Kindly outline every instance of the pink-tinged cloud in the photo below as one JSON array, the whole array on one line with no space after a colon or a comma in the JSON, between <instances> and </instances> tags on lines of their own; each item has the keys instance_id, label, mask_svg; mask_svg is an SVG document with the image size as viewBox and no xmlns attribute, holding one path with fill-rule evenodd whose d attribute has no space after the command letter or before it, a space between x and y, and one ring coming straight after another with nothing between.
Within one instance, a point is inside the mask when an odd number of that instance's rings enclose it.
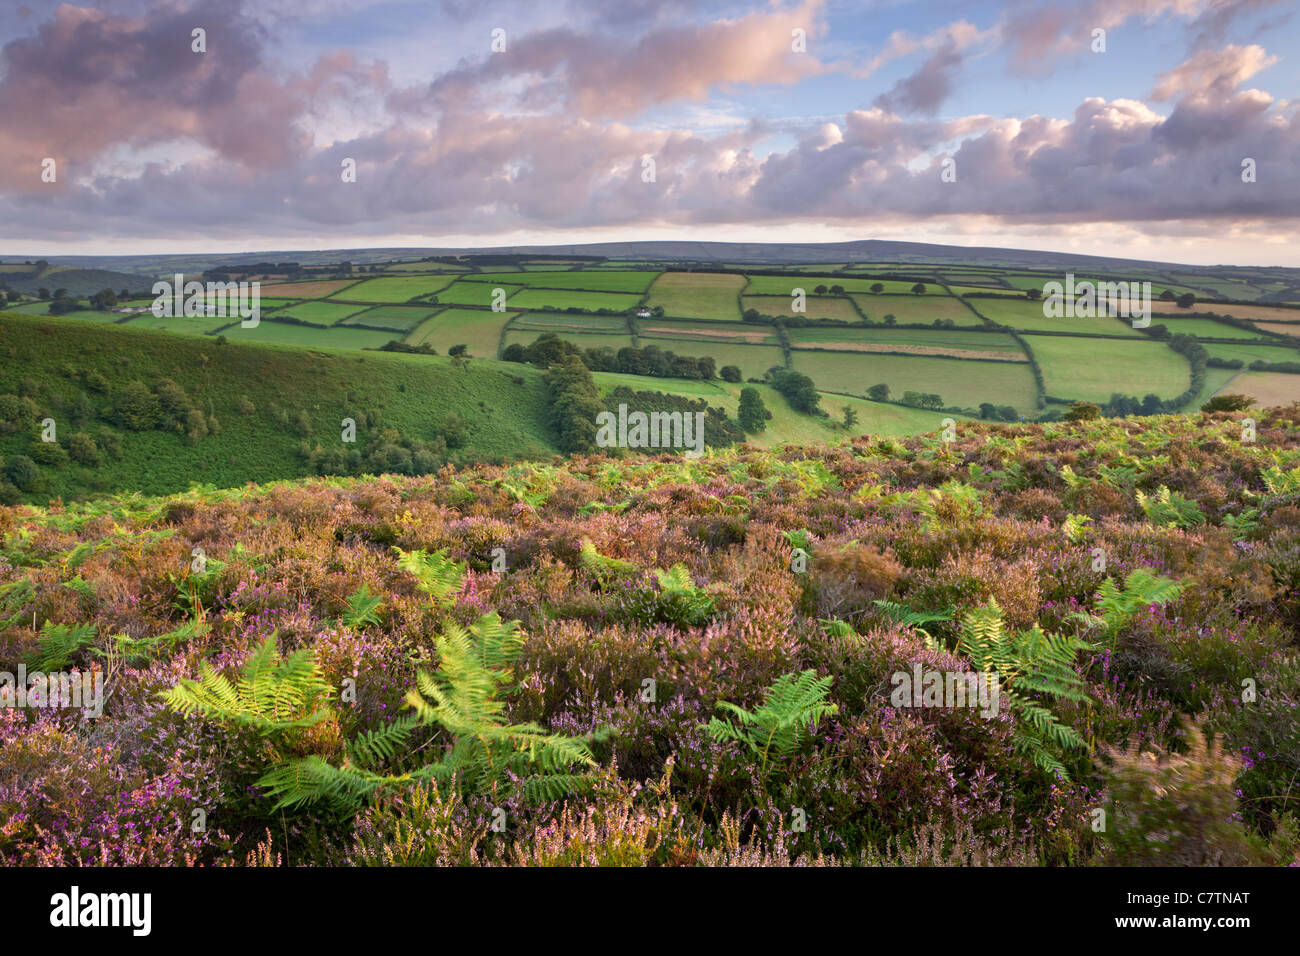
<instances>
[{"instance_id":1,"label":"pink-tinged cloud","mask_svg":"<svg viewBox=\"0 0 1300 956\"><path fill-rule=\"evenodd\" d=\"M589 119L630 118L653 106L676 101L702 101L714 90L766 84L791 84L827 69L815 56L812 43L817 34L820 0L812 0L797 6L783 6L731 20L655 27L632 43L608 34L581 33L569 28L558 28L512 38L507 29L505 53L489 53L486 35L482 57L436 79L429 87L402 91L390 97L390 105L400 113L423 113L518 106L528 110L563 109ZM795 30L803 30L808 50L795 52ZM518 80L527 84L522 93L515 89Z\"/></svg>"},{"instance_id":2,"label":"pink-tinged cloud","mask_svg":"<svg viewBox=\"0 0 1300 956\"><path fill-rule=\"evenodd\" d=\"M1039 6L1026 5L1012 10L1004 17L1001 34L1009 46L1012 63L1016 68L1033 72L1051 69L1060 59L1081 56L1090 52L1093 29L1112 30L1131 20L1138 19L1149 22L1163 16L1174 16L1191 20L1211 6L1210 0L1085 0L1085 2L1052 3Z\"/></svg>"},{"instance_id":3,"label":"pink-tinged cloud","mask_svg":"<svg viewBox=\"0 0 1300 956\"><path fill-rule=\"evenodd\" d=\"M323 56L307 75L280 76L262 62L262 30L242 13L236 0L208 0L189 8L165 7L143 20L63 4L31 37L11 41L0 52L0 151L7 159L0 171L0 188L33 191L46 190L39 177L41 159L54 157L61 171L58 188L91 173L105 152L118 146L136 150L174 143L195 145L252 171L290 164L311 148L311 137L300 122L318 97L338 99L348 85L384 83L383 71L359 67L347 53ZM206 30L206 52L193 51L192 30Z\"/></svg>"},{"instance_id":4,"label":"pink-tinged cloud","mask_svg":"<svg viewBox=\"0 0 1300 956\"><path fill-rule=\"evenodd\" d=\"M1199 52L1177 67L1160 75L1151 98L1160 102L1188 95L1200 98L1223 98L1228 96L1248 79L1277 62L1278 58L1267 53L1263 47L1256 45L1244 47L1231 45L1219 50L1205 50Z\"/></svg>"}]
</instances>

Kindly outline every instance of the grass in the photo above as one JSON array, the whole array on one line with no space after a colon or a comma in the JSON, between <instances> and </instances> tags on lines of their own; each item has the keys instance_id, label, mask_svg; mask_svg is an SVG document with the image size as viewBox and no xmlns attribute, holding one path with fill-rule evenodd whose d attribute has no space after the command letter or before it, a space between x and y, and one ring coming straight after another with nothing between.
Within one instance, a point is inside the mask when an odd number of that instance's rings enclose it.
<instances>
[{"instance_id":1,"label":"grass","mask_svg":"<svg viewBox=\"0 0 1300 956\"><path fill-rule=\"evenodd\" d=\"M959 300L953 297L934 295L921 296L911 295L858 295L851 296L862 313L874 322L881 323L888 314L894 315L898 323L932 322L936 319L952 320L959 325L972 326L983 324L979 317Z\"/></svg>"},{"instance_id":2,"label":"grass","mask_svg":"<svg viewBox=\"0 0 1300 956\"><path fill-rule=\"evenodd\" d=\"M767 325L711 322L705 323L697 321L651 318L637 320L643 336L659 336L736 344L779 344L779 337L773 327Z\"/></svg>"},{"instance_id":3,"label":"grass","mask_svg":"<svg viewBox=\"0 0 1300 956\"><path fill-rule=\"evenodd\" d=\"M519 282L530 288L597 291L641 294L647 290L659 273L649 271L610 271L553 272L545 271L534 274L479 274L466 277L470 281L505 282Z\"/></svg>"},{"instance_id":4,"label":"grass","mask_svg":"<svg viewBox=\"0 0 1300 956\"><path fill-rule=\"evenodd\" d=\"M413 298L437 292L447 287L453 280L454 276L425 275L376 278L363 281L333 296L333 298L359 302L399 303L406 302Z\"/></svg>"},{"instance_id":5,"label":"grass","mask_svg":"<svg viewBox=\"0 0 1300 956\"><path fill-rule=\"evenodd\" d=\"M1163 344L1152 341L1128 341L1079 337L1031 336L1028 341L1043 373L1047 393L1054 397L1104 403L1116 392L1141 397L1153 393L1164 399L1174 398L1186 391L1190 380L1190 368L1187 360Z\"/></svg>"},{"instance_id":6,"label":"grass","mask_svg":"<svg viewBox=\"0 0 1300 956\"><path fill-rule=\"evenodd\" d=\"M429 307L379 306L354 313L339 324L344 326L365 325L397 331L404 333L411 331L435 311Z\"/></svg>"},{"instance_id":7,"label":"grass","mask_svg":"<svg viewBox=\"0 0 1300 956\"><path fill-rule=\"evenodd\" d=\"M915 357L872 353L833 353L796 350L793 355L794 369L810 376L820 389L865 397L867 389L876 384L888 384L891 398L899 399L907 390L939 394L946 405L973 408L984 402L1011 406L1027 416L1037 410L1037 393L1034 379L1028 364L981 362L919 356Z\"/></svg>"},{"instance_id":8,"label":"grass","mask_svg":"<svg viewBox=\"0 0 1300 956\"><path fill-rule=\"evenodd\" d=\"M811 319L832 319L848 322L861 322L861 316L848 298L813 295L806 298L804 316ZM743 310L755 309L764 314L782 316L799 314L792 311L793 299L787 296L752 296L746 295L741 298Z\"/></svg>"},{"instance_id":9,"label":"grass","mask_svg":"<svg viewBox=\"0 0 1300 956\"><path fill-rule=\"evenodd\" d=\"M1020 330L1035 331L1066 332L1077 335L1117 335L1136 338L1145 338L1141 333L1133 328L1131 320L1117 317L1069 317L1049 318L1043 314L1043 303L1018 300L968 299L973 308L996 323Z\"/></svg>"},{"instance_id":10,"label":"grass","mask_svg":"<svg viewBox=\"0 0 1300 956\"><path fill-rule=\"evenodd\" d=\"M738 294L745 282L744 277L730 274L665 272L650 287L646 304L652 308L660 305L668 317L740 320Z\"/></svg>"},{"instance_id":11,"label":"grass","mask_svg":"<svg viewBox=\"0 0 1300 956\"><path fill-rule=\"evenodd\" d=\"M510 308L541 309L551 307L556 309L577 308L591 311L606 310L621 312L637 305L641 297L637 294L525 288L509 298Z\"/></svg>"},{"instance_id":12,"label":"grass","mask_svg":"<svg viewBox=\"0 0 1300 956\"><path fill-rule=\"evenodd\" d=\"M322 298L340 290L355 283L355 278L345 280L326 280L269 284L263 283L259 291L268 295L283 298Z\"/></svg>"},{"instance_id":13,"label":"grass","mask_svg":"<svg viewBox=\"0 0 1300 956\"><path fill-rule=\"evenodd\" d=\"M844 441L853 436L867 434L896 437L938 430L945 414L836 395L823 394L822 407L829 412L829 417L808 416L794 411L780 394L770 386L732 384L719 381L706 382L672 379L654 379L651 387L643 377L609 373L595 373L594 378L604 392L621 385L638 390L651 389L694 399L703 398L711 405L725 409L733 419L738 412L740 391L746 387L756 388L772 417L763 432L748 435L745 441L757 447L770 448L785 444ZM859 414L859 423L850 431L837 426L843 405L851 406Z\"/></svg>"},{"instance_id":14,"label":"grass","mask_svg":"<svg viewBox=\"0 0 1300 956\"><path fill-rule=\"evenodd\" d=\"M1173 333L1185 333L1204 338L1227 338L1247 340L1260 340L1266 338L1256 332L1245 330L1207 318L1190 318L1180 317L1172 318L1152 315L1152 325L1163 324Z\"/></svg>"},{"instance_id":15,"label":"grass","mask_svg":"<svg viewBox=\"0 0 1300 956\"><path fill-rule=\"evenodd\" d=\"M227 341L66 320L0 313L0 393L14 393L23 377L38 382L37 404L43 407L57 396L70 399L79 386L59 374L63 364L105 375L113 391L136 379L150 384L169 376L185 388L193 403L212 410L222 429L190 446L174 433L157 431L134 432L112 425L121 436L123 456L91 470L71 463L59 469L41 468L51 481L40 501L58 495L68 500L92 493L120 490L157 494L177 492L197 482L226 487L293 477L304 473L295 449L303 439L277 421L270 411L274 405L309 415L312 443L339 441L341 418L372 410L382 414L384 425L414 437L425 437L451 410L467 420L470 442L462 457L496 459L546 456L555 451L545 419L545 395L540 372L523 366L481 363L459 370L447 358L376 352L318 351L260 342ZM32 438L26 434L0 435L0 457L24 452ZM336 329L320 332L295 326L279 327L321 337L366 333ZM241 415L237 407L244 396L254 404L254 414Z\"/></svg>"},{"instance_id":16,"label":"grass","mask_svg":"<svg viewBox=\"0 0 1300 956\"><path fill-rule=\"evenodd\" d=\"M425 320L407 338L407 343L414 345L427 344L445 355L454 345L465 344L471 357L495 359L498 354L502 327L512 317L512 313L456 308L448 308Z\"/></svg>"},{"instance_id":17,"label":"grass","mask_svg":"<svg viewBox=\"0 0 1300 956\"><path fill-rule=\"evenodd\" d=\"M561 338L583 349L595 349L608 347L616 351L632 345L631 334L600 333L564 332L559 334ZM512 328L506 334L506 345L517 344L530 345L544 333L539 331L531 330L516 331ZM701 353L696 351L672 349L680 355L696 355ZM653 381L655 379L643 378L643 383ZM666 348L662 343L657 343Z\"/></svg>"},{"instance_id":18,"label":"grass","mask_svg":"<svg viewBox=\"0 0 1300 956\"><path fill-rule=\"evenodd\" d=\"M503 288L507 299L522 289L521 285L499 285L495 283L481 283L460 279L438 293L436 297L438 303L444 305L468 305L490 307L493 303L493 293L496 288Z\"/></svg>"},{"instance_id":19,"label":"grass","mask_svg":"<svg viewBox=\"0 0 1300 956\"><path fill-rule=\"evenodd\" d=\"M545 331L553 331L559 334L568 331L599 331L626 332L628 327L626 317L543 312L534 312L520 316L514 323L512 328Z\"/></svg>"},{"instance_id":20,"label":"grass","mask_svg":"<svg viewBox=\"0 0 1300 956\"><path fill-rule=\"evenodd\" d=\"M200 335L234 321L242 321L237 317L155 317L147 312L133 317L125 324L134 329L144 329L160 331L164 330L183 334ZM78 313L77 318L85 321L88 316ZM122 319L119 314L116 319Z\"/></svg>"},{"instance_id":21,"label":"grass","mask_svg":"<svg viewBox=\"0 0 1300 956\"><path fill-rule=\"evenodd\" d=\"M222 330L220 334L231 340L250 342L273 343L311 348L352 349L368 349L377 348L401 335L392 332L342 327L320 328L277 322L265 316L256 327L245 328L238 324Z\"/></svg>"},{"instance_id":22,"label":"grass","mask_svg":"<svg viewBox=\"0 0 1300 956\"><path fill-rule=\"evenodd\" d=\"M1023 351L1011 336L1003 333L936 329L904 329L874 327L865 329L855 328L845 329L807 328L789 329L788 334L793 348L806 347L850 349L854 346L865 345L906 349L916 348L939 349L986 354L992 357L1025 358Z\"/></svg>"},{"instance_id":23,"label":"grass","mask_svg":"<svg viewBox=\"0 0 1300 956\"><path fill-rule=\"evenodd\" d=\"M364 310L362 306L321 301L312 301L297 304L273 313L275 317L286 316L324 327L330 326ZM262 316L267 319L272 316Z\"/></svg>"},{"instance_id":24,"label":"grass","mask_svg":"<svg viewBox=\"0 0 1300 956\"><path fill-rule=\"evenodd\" d=\"M748 277L749 283L744 290L745 295L778 295L789 298L795 288L803 288L807 296L813 296L816 286L823 285L829 289L837 284L850 293L870 293L871 286L878 283L884 286L883 294L904 293L910 294L914 282L887 280L841 275L811 275L789 276L756 275ZM943 289L927 283L926 294L945 295Z\"/></svg>"}]
</instances>

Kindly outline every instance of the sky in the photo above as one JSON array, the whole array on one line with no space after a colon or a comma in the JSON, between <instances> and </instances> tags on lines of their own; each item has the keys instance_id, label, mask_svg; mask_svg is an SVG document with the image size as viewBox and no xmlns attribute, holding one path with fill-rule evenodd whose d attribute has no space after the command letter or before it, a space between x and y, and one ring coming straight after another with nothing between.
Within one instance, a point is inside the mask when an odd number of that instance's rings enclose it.
<instances>
[{"instance_id":1,"label":"sky","mask_svg":"<svg viewBox=\"0 0 1300 956\"><path fill-rule=\"evenodd\" d=\"M666 239L799 242L884 239L1051 250L1205 264L1300 266L1300 13L1294 0L1008 0L1000 3L813 0L753 4L683 0L302 0L58 3L30 1L0 7L0 256L223 252L388 246L482 246Z\"/></svg>"}]
</instances>

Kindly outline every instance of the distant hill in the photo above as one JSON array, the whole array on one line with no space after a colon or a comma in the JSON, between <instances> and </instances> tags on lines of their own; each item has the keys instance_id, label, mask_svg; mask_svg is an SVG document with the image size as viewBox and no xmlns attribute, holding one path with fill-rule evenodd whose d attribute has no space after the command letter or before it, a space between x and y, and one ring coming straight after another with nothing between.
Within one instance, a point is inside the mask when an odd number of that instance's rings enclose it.
<instances>
[{"instance_id":1,"label":"distant hill","mask_svg":"<svg viewBox=\"0 0 1300 956\"><path fill-rule=\"evenodd\" d=\"M64 256L48 257L57 265L87 269L105 269L140 275L154 276L259 262L296 262L314 267L344 263L367 264L398 259L418 259L431 256L563 255L620 259L640 259L673 263L709 263L780 264L888 262L937 265L976 265L1056 269L1188 271L1234 277L1265 274L1290 284L1300 283L1300 269L1221 266L1204 267L1137 259L1019 249L962 246L869 239L830 243L774 243L659 241L477 247L410 247L264 251L260 252L131 256Z\"/></svg>"}]
</instances>

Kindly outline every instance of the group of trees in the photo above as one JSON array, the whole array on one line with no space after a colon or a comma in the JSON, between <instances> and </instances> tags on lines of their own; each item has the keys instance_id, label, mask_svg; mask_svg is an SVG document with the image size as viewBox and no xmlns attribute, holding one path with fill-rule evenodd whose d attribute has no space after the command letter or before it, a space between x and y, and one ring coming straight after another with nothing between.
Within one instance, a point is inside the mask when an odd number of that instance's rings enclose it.
<instances>
[{"instance_id":1,"label":"group of trees","mask_svg":"<svg viewBox=\"0 0 1300 956\"><path fill-rule=\"evenodd\" d=\"M820 406L820 398L813 380L808 376L793 370L777 366L768 370L768 381L786 400L794 410L810 415L826 415Z\"/></svg>"},{"instance_id":2,"label":"group of trees","mask_svg":"<svg viewBox=\"0 0 1300 956\"><path fill-rule=\"evenodd\" d=\"M502 356L505 361L530 364L543 368L575 358L592 371L625 373L655 377L712 380L718 373L715 360L708 356L695 357L681 356L653 345L639 348L629 346L616 350L610 348L582 349L552 333L544 333L528 346L516 342L505 349ZM722 371L728 375L733 371L739 381L739 370L730 365Z\"/></svg>"}]
</instances>

